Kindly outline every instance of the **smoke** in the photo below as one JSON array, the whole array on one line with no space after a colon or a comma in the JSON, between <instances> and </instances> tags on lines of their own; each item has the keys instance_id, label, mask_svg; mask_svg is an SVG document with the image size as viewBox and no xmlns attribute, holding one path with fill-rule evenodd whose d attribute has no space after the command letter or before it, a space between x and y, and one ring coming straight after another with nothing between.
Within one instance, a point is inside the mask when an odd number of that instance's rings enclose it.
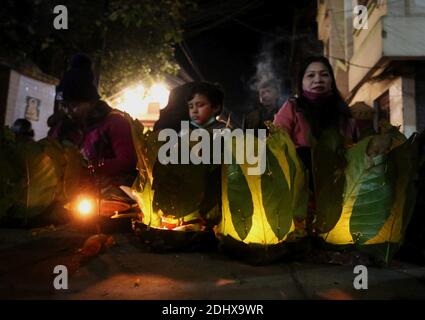
<instances>
[{"instance_id":1,"label":"smoke","mask_svg":"<svg viewBox=\"0 0 425 320\"><path fill-rule=\"evenodd\" d=\"M279 39L275 39L271 40L269 38L263 40L262 46L260 52L257 57L256 70L255 75L251 78L249 82L249 86L250 90L258 92L258 91L262 84L272 81L272 82L276 83L280 92L282 91L282 80L284 69L283 63L284 57L282 56L278 56L278 46L282 41Z\"/></svg>"}]
</instances>

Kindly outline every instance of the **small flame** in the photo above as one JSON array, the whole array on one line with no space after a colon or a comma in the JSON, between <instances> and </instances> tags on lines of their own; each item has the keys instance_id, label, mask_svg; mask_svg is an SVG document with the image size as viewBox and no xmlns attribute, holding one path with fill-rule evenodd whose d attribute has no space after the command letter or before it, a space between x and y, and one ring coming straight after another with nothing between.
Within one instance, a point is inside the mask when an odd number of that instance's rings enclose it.
<instances>
[{"instance_id":1,"label":"small flame","mask_svg":"<svg viewBox=\"0 0 425 320\"><path fill-rule=\"evenodd\" d=\"M92 200L85 198L80 200L79 201L77 204L77 211L83 216L87 216L93 213L94 206Z\"/></svg>"}]
</instances>

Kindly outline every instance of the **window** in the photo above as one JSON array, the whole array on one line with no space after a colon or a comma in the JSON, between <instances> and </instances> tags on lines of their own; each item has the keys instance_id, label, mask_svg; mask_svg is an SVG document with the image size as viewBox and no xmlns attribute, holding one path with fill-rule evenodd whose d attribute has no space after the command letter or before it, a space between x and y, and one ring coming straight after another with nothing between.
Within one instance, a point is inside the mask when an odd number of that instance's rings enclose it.
<instances>
[{"instance_id":1,"label":"window","mask_svg":"<svg viewBox=\"0 0 425 320\"><path fill-rule=\"evenodd\" d=\"M367 7L369 4L374 2L378 8L384 4L384 0L358 0L357 3L359 5L363 5Z\"/></svg>"},{"instance_id":2,"label":"window","mask_svg":"<svg viewBox=\"0 0 425 320\"><path fill-rule=\"evenodd\" d=\"M425 14L425 2L422 0L410 0L410 12L408 13L415 15L421 15Z\"/></svg>"},{"instance_id":3,"label":"window","mask_svg":"<svg viewBox=\"0 0 425 320\"><path fill-rule=\"evenodd\" d=\"M386 92L376 99L376 102L378 114L378 120L384 119L390 122L390 106L389 95L389 91L387 90Z\"/></svg>"}]
</instances>

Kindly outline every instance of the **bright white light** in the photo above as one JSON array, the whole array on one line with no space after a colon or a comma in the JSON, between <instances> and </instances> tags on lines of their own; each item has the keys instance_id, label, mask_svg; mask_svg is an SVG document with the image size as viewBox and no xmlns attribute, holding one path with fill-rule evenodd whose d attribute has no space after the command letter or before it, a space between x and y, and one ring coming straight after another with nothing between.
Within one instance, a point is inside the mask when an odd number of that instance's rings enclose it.
<instances>
[{"instance_id":1,"label":"bright white light","mask_svg":"<svg viewBox=\"0 0 425 320\"><path fill-rule=\"evenodd\" d=\"M144 101L145 88L141 84L136 86L125 89L121 97L118 98L117 101L119 103L118 107L119 109L128 113L133 117L136 118L140 117L141 114L146 113L147 108L146 107Z\"/></svg>"},{"instance_id":2,"label":"bright white light","mask_svg":"<svg viewBox=\"0 0 425 320\"><path fill-rule=\"evenodd\" d=\"M162 109L167 105L170 92L167 87L163 84L161 83L157 83L152 86L149 90L149 98L152 100L147 102L150 103L155 102L159 103L160 108Z\"/></svg>"},{"instance_id":3,"label":"bright white light","mask_svg":"<svg viewBox=\"0 0 425 320\"><path fill-rule=\"evenodd\" d=\"M148 106L154 104L158 104L160 109L164 108L167 105L170 91L168 89L163 83L157 83L152 85L149 89L145 89L141 84L131 87L125 89L120 96L115 99L114 104L116 108L123 111L128 113L134 118L139 119L143 119L147 116L148 112Z\"/></svg>"},{"instance_id":4,"label":"bright white light","mask_svg":"<svg viewBox=\"0 0 425 320\"><path fill-rule=\"evenodd\" d=\"M82 199L78 202L77 207L77 209L79 213L83 216L86 216L92 213L93 211L94 206L92 201L88 199Z\"/></svg>"}]
</instances>

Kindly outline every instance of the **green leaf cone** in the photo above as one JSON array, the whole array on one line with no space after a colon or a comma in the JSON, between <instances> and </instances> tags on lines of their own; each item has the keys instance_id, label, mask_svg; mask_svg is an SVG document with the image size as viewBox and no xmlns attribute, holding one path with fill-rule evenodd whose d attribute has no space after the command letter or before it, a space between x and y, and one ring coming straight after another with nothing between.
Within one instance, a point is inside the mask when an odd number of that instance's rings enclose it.
<instances>
[{"instance_id":1,"label":"green leaf cone","mask_svg":"<svg viewBox=\"0 0 425 320\"><path fill-rule=\"evenodd\" d=\"M235 164L231 164L228 168L227 181L227 188L229 203L229 207L231 214L231 219L237 233L242 241L246 238L252 226L253 204L250 190L245 177L239 165Z\"/></svg>"}]
</instances>

